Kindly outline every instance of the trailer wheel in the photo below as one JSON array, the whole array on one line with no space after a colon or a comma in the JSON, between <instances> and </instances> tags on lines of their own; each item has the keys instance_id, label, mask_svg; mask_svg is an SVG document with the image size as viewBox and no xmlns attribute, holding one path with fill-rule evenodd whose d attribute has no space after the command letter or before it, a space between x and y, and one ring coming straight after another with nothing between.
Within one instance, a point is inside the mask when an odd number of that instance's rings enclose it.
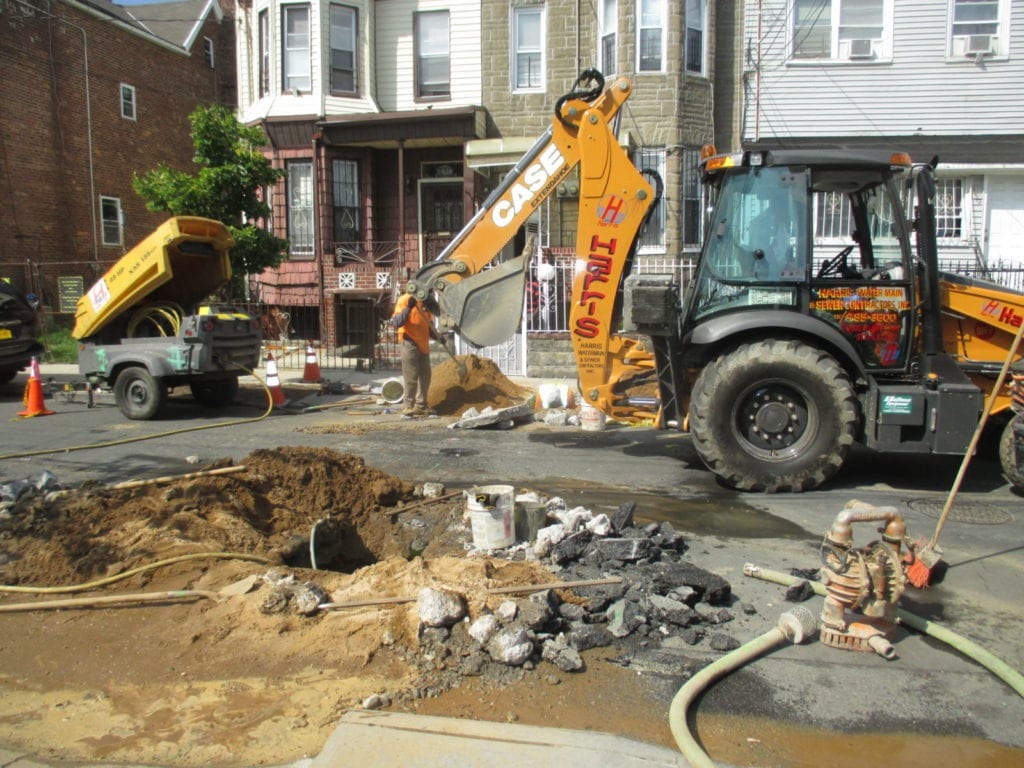
<instances>
[{"instance_id":1,"label":"trailer wheel","mask_svg":"<svg viewBox=\"0 0 1024 768\"><path fill-rule=\"evenodd\" d=\"M214 408L222 408L231 405L237 396L239 386L237 377L231 377L206 381L194 382L190 384L190 390L196 401L205 407Z\"/></svg>"},{"instance_id":2,"label":"trailer wheel","mask_svg":"<svg viewBox=\"0 0 1024 768\"><path fill-rule=\"evenodd\" d=\"M840 469L855 438L859 421L859 408L851 381L833 356L798 341L769 340L746 344L708 364L699 375L692 392L689 419L694 445L703 462L727 485L742 490L772 492L799 492L819 486Z\"/></svg>"},{"instance_id":3,"label":"trailer wheel","mask_svg":"<svg viewBox=\"0 0 1024 768\"><path fill-rule=\"evenodd\" d=\"M122 413L128 418L134 420L149 420L154 418L166 403L167 395L166 387L145 368L134 366L124 369L117 377L114 388L115 400Z\"/></svg>"},{"instance_id":4,"label":"trailer wheel","mask_svg":"<svg viewBox=\"0 0 1024 768\"><path fill-rule=\"evenodd\" d=\"M1024 491L1024 467L1018 461L1014 424L1023 418L1019 415L1007 423L1002 433L999 444L999 455L1002 471L1009 482L1018 489Z\"/></svg>"}]
</instances>

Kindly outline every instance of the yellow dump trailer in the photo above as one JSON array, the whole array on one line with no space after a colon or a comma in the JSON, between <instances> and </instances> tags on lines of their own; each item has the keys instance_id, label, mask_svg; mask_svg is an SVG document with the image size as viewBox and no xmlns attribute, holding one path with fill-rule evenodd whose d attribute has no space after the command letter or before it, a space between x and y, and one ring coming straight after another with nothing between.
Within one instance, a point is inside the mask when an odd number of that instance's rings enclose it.
<instances>
[{"instance_id":1,"label":"yellow dump trailer","mask_svg":"<svg viewBox=\"0 0 1024 768\"><path fill-rule=\"evenodd\" d=\"M112 387L118 407L130 419L151 419L163 408L169 388L188 384L196 400L208 407L225 407L235 400L239 376L259 365L260 344L258 323L248 315L210 302L209 297L227 283L231 276L230 249L235 242L223 223L206 218L180 216L167 221L126 254L98 280L78 302L73 336L79 340L79 369L95 385Z\"/></svg>"},{"instance_id":2,"label":"yellow dump trailer","mask_svg":"<svg viewBox=\"0 0 1024 768\"><path fill-rule=\"evenodd\" d=\"M98 280L78 302L73 337L79 340L94 336L110 322L143 302L166 302L185 307L201 301L224 285L231 277L229 252L234 242L226 226L219 221L198 217L172 217L126 254Z\"/></svg>"}]
</instances>

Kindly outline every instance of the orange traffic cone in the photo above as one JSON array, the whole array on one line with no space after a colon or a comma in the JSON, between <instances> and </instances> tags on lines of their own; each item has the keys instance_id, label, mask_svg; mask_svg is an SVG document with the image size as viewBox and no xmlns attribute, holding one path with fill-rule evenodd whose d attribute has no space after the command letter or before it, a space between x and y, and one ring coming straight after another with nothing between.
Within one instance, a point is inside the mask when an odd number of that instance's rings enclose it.
<instances>
[{"instance_id":1,"label":"orange traffic cone","mask_svg":"<svg viewBox=\"0 0 1024 768\"><path fill-rule=\"evenodd\" d=\"M30 373L23 399L23 403L26 409L18 413L18 416L25 418L38 416L53 415L54 411L46 409L45 405L40 372L37 360L34 356L31 361Z\"/></svg>"},{"instance_id":2,"label":"orange traffic cone","mask_svg":"<svg viewBox=\"0 0 1024 768\"><path fill-rule=\"evenodd\" d=\"M312 344L307 344L305 368L302 381L308 383L318 383L322 381L322 378L315 351Z\"/></svg>"},{"instance_id":3,"label":"orange traffic cone","mask_svg":"<svg viewBox=\"0 0 1024 768\"><path fill-rule=\"evenodd\" d=\"M284 406L286 399L281 384L278 373L276 363L272 354L268 354L266 362L266 384L271 393L273 405L276 407Z\"/></svg>"}]
</instances>

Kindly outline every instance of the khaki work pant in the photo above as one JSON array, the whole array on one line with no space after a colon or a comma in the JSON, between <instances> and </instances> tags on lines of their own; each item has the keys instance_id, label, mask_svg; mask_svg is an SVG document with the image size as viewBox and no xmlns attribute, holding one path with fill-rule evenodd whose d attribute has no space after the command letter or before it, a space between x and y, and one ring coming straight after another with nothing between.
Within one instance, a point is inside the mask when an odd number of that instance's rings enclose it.
<instances>
[{"instance_id":1,"label":"khaki work pant","mask_svg":"<svg viewBox=\"0 0 1024 768\"><path fill-rule=\"evenodd\" d=\"M400 352L400 358L405 390L403 404L405 408L409 410L415 408L428 409L427 401L431 379L431 365L429 353L422 353L411 340L403 340Z\"/></svg>"}]
</instances>

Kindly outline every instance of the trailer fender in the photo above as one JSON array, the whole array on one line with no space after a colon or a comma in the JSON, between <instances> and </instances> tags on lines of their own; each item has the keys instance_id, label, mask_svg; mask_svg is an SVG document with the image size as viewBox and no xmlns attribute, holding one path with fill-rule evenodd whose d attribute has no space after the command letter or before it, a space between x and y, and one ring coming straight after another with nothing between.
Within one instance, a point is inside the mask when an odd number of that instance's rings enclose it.
<instances>
[{"instance_id":1,"label":"trailer fender","mask_svg":"<svg viewBox=\"0 0 1024 768\"><path fill-rule=\"evenodd\" d=\"M90 370L82 369L84 375L92 377L99 376L111 383L115 381L119 372L128 367L142 367L157 379L188 375L191 370L191 349L184 345L173 344L167 345L173 348L126 350L123 345L114 345L110 347L98 347L91 351L90 357L97 364L88 366ZM85 361L80 356L80 364Z\"/></svg>"},{"instance_id":2,"label":"trailer fender","mask_svg":"<svg viewBox=\"0 0 1024 768\"><path fill-rule=\"evenodd\" d=\"M683 340L683 347L691 349L696 359L687 359L686 364L690 367L700 367L710 359L714 350L733 341L782 336L788 331L793 335L827 349L845 366L858 377L868 380L869 376L858 353L848 339L835 329L817 319L789 311L771 310L755 310L750 312L734 313L710 318L696 326Z\"/></svg>"}]
</instances>

